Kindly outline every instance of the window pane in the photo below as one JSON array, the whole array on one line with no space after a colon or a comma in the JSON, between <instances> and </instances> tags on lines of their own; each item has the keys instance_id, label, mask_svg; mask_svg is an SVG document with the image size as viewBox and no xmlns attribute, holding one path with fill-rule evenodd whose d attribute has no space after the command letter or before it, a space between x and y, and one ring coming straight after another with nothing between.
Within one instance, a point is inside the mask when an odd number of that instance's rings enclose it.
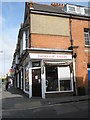
<instances>
[{"instance_id":1,"label":"window pane","mask_svg":"<svg viewBox=\"0 0 90 120\"><path fill-rule=\"evenodd\" d=\"M86 40L85 43L85 45L89 45L89 41Z\"/></svg>"},{"instance_id":2,"label":"window pane","mask_svg":"<svg viewBox=\"0 0 90 120\"><path fill-rule=\"evenodd\" d=\"M71 11L75 11L75 7L73 7L69 6L69 10Z\"/></svg>"},{"instance_id":3,"label":"window pane","mask_svg":"<svg viewBox=\"0 0 90 120\"><path fill-rule=\"evenodd\" d=\"M86 34L84 33L85 38L86 36Z\"/></svg>"},{"instance_id":4,"label":"window pane","mask_svg":"<svg viewBox=\"0 0 90 120\"><path fill-rule=\"evenodd\" d=\"M28 64L25 69L25 90L28 91L29 91L29 69Z\"/></svg>"},{"instance_id":5,"label":"window pane","mask_svg":"<svg viewBox=\"0 0 90 120\"><path fill-rule=\"evenodd\" d=\"M26 31L26 38L28 38L28 31Z\"/></svg>"},{"instance_id":6,"label":"window pane","mask_svg":"<svg viewBox=\"0 0 90 120\"><path fill-rule=\"evenodd\" d=\"M88 14L88 9L85 9L85 14Z\"/></svg>"},{"instance_id":7,"label":"window pane","mask_svg":"<svg viewBox=\"0 0 90 120\"><path fill-rule=\"evenodd\" d=\"M77 12L81 13L79 12L81 12L80 7L77 7Z\"/></svg>"},{"instance_id":8,"label":"window pane","mask_svg":"<svg viewBox=\"0 0 90 120\"><path fill-rule=\"evenodd\" d=\"M57 67L55 66L46 66L46 91L58 91L58 76Z\"/></svg>"},{"instance_id":9,"label":"window pane","mask_svg":"<svg viewBox=\"0 0 90 120\"><path fill-rule=\"evenodd\" d=\"M28 37L28 31L25 32L25 38L26 36L25 40L26 38L26 48L28 48L28 39L29 35Z\"/></svg>"},{"instance_id":10,"label":"window pane","mask_svg":"<svg viewBox=\"0 0 90 120\"><path fill-rule=\"evenodd\" d=\"M66 91L71 90L71 81L69 80L60 80L60 91Z\"/></svg>"},{"instance_id":11,"label":"window pane","mask_svg":"<svg viewBox=\"0 0 90 120\"><path fill-rule=\"evenodd\" d=\"M32 62L32 67L41 67L40 62L40 61L36 62Z\"/></svg>"},{"instance_id":12,"label":"window pane","mask_svg":"<svg viewBox=\"0 0 90 120\"><path fill-rule=\"evenodd\" d=\"M60 81L61 80L70 80L71 79L70 76L70 67L68 66L66 67L60 67L58 68L59 74Z\"/></svg>"},{"instance_id":13,"label":"window pane","mask_svg":"<svg viewBox=\"0 0 90 120\"><path fill-rule=\"evenodd\" d=\"M89 29L84 29L84 33L85 41L85 45L89 45Z\"/></svg>"},{"instance_id":14,"label":"window pane","mask_svg":"<svg viewBox=\"0 0 90 120\"><path fill-rule=\"evenodd\" d=\"M89 46L90 44L90 39L89 41Z\"/></svg>"}]
</instances>

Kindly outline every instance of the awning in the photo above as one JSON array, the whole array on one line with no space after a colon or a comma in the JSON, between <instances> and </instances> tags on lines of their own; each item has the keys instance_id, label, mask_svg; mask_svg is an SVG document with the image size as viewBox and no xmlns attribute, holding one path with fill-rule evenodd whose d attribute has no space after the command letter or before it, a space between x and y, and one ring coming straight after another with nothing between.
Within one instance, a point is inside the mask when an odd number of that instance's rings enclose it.
<instances>
[{"instance_id":1,"label":"awning","mask_svg":"<svg viewBox=\"0 0 90 120\"><path fill-rule=\"evenodd\" d=\"M72 62L72 61L59 62L52 62L44 61L45 66L46 65L50 65L61 66L68 66L73 63Z\"/></svg>"}]
</instances>

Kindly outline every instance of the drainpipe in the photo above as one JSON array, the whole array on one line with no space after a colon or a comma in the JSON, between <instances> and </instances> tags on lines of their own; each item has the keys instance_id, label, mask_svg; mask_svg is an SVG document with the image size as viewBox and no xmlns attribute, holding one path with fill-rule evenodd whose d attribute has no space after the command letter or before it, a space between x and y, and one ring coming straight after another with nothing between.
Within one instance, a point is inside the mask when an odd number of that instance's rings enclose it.
<instances>
[{"instance_id":1,"label":"drainpipe","mask_svg":"<svg viewBox=\"0 0 90 120\"><path fill-rule=\"evenodd\" d=\"M73 45L72 32L72 23L71 25L72 21L71 18L72 20L72 15L70 15L70 33L71 41L70 39L71 45L70 49L72 50L73 65L73 71L74 83L75 91L75 95L77 95L76 80L75 71L75 59L73 53Z\"/></svg>"},{"instance_id":2,"label":"drainpipe","mask_svg":"<svg viewBox=\"0 0 90 120\"><path fill-rule=\"evenodd\" d=\"M72 19L71 21L72 16L70 16L70 35L71 39L70 42L71 40L71 44L72 56L73 54L73 45L72 32L72 23L71 25Z\"/></svg>"}]
</instances>

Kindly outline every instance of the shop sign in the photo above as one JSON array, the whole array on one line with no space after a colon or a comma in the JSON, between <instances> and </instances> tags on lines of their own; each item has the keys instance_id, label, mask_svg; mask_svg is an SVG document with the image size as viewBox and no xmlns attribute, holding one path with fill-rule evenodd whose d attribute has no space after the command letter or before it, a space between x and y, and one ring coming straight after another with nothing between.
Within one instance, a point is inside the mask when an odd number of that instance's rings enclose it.
<instances>
[{"instance_id":1,"label":"shop sign","mask_svg":"<svg viewBox=\"0 0 90 120\"><path fill-rule=\"evenodd\" d=\"M72 59L72 55L68 54L40 54L34 53L30 53L30 58L33 59Z\"/></svg>"},{"instance_id":2,"label":"shop sign","mask_svg":"<svg viewBox=\"0 0 90 120\"><path fill-rule=\"evenodd\" d=\"M15 69L11 68L9 70L9 75L13 75L14 74L14 70Z\"/></svg>"}]
</instances>

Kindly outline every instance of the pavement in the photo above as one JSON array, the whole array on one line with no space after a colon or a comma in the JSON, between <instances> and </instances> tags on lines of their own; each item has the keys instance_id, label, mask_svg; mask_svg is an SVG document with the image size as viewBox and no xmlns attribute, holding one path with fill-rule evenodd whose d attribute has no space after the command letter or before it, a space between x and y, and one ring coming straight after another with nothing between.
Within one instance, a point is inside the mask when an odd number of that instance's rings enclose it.
<instances>
[{"instance_id":1,"label":"pavement","mask_svg":"<svg viewBox=\"0 0 90 120\"><path fill-rule=\"evenodd\" d=\"M55 104L68 103L73 102L86 101L90 100L90 96L89 95L81 96L71 96L56 98L47 98L43 99L38 97L39 98L33 97L34 98L29 98L20 90L13 88L14 87L9 88L8 92L7 90L6 92L4 87L2 87L2 111L6 110L10 110L15 109L15 110L20 109L32 109L41 107Z\"/></svg>"}]
</instances>

